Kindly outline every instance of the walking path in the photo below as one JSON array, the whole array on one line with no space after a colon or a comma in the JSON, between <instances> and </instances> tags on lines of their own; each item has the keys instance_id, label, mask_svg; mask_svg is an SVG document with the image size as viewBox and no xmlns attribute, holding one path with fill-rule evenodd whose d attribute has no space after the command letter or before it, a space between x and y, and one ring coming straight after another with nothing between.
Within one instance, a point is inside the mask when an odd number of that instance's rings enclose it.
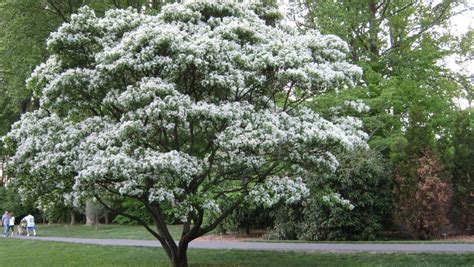
<instances>
[{"instance_id":1,"label":"walking path","mask_svg":"<svg viewBox=\"0 0 474 267\"><path fill-rule=\"evenodd\" d=\"M419 253L423 252L430 253L474 253L474 244L372 244L314 243L295 243L251 242L225 241L194 241L190 243L189 248L210 249L225 249L248 250L285 251L314 251L337 252L388 252L392 253L396 252L415 253ZM22 239L39 240L86 244L125 246L161 247L158 241L150 240L109 239L70 238L60 237L27 237L22 236L14 238Z\"/></svg>"}]
</instances>

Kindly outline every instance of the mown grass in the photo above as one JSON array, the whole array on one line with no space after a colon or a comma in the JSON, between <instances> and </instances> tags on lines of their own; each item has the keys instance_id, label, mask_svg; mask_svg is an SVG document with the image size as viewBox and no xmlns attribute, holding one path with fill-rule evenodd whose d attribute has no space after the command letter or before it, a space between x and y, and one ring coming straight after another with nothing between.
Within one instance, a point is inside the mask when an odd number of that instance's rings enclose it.
<instances>
[{"instance_id":1,"label":"mown grass","mask_svg":"<svg viewBox=\"0 0 474 267\"><path fill-rule=\"evenodd\" d=\"M351 253L347 254L327 253L279 252L247 251L225 250L206 250L190 249L188 255L189 266L472 266L474 262L474 253L454 254L409 254ZM122 247L75 244L34 240L2 239L0 241L0 255L2 266L143 266L170 266L169 261L161 248Z\"/></svg>"},{"instance_id":2,"label":"mown grass","mask_svg":"<svg viewBox=\"0 0 474 267\"><path fill-rule=\"evenodd\" d=\"M59 237L70 237L85 238L108 239L128 239L151 240L156 240L143 226L133 225L121 225L111 224L107 225L103 224L97 225L76 225L46 224L37 224L36 227L38 236ZM182 225L169 225L168 227L172 236L176 239L179 239L182 229Z\"/></svg>"},{"instance_id":3,"label":"mown grass","mask_svg":"<svg viewBox=\"0 0 474 267\"><path fill-rule=\"evenodd\" d=\"M94 226L81 225L43 224L37 224L37 232L39 236L58 237L96 238L99 239L127 239L150 240L156 240L143 226L131 225L123 225L111 224L107 225L103 224ZM384 241L380 240L376 241L312 241L290 240L274 240L257 239L253 240L246 240L249 242L274 242L297 243L344 243L377 244L405 244L450 243L474 243L474 241L456 240L446 239L448 240L424 240L420 241L406 240L392 240ZM170 233L177 241L181 235L182 225L169 225Z\"/></svg>"}]
</instances>

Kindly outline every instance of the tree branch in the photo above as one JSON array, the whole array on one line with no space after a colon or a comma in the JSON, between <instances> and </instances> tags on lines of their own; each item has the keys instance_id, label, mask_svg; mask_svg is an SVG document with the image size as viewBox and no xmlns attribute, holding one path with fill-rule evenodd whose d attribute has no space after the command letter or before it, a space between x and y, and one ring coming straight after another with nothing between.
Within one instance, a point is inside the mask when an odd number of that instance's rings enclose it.
<instances>
[{"instance_id":1,"label":"tree branch","mask_svg":"<svg viewBox=\"0 0 474 267\"><path fill-rule=\"evenodd\" d=\"M443 9L435 18L429 25L422 28L417 33L412 35L405 39L408 40L404 43L409 43L403 45L408 46L424 33L430 29L438 24L443 16L445 15L448 10L450 6L450 4L446 4ZM391 47L382 52L381 55L385 55L393 50L402 46L402 44L398 44ZM451 17L451 16L447 17L445 18L447 19Z\"/></svg>"},{"instance_id":2,"label":"tree branch","mask_svg":"<svg viewBox=\"0 0 474 267\"><path fill-rule=\"evenodd\" d=\"M413 2L412 2L395 11L395 12L391 13L386 17L383 18L389 18L398 14L399 13L400 13L412 6L417 2L415 1Z\"/></svg>"},{"instance_id":3,"label":"tree branch","mask_svg":"<svg viewBox=\"0 0 474 267\"><path fill-rule=\"evenodd\" d=\"M60 16L63 20L65 22L69 23L69 20L67 18L62 12L53 2L54 1L48 0L47 1L50 5L56 12L56 14Z\"/></svg>"},{"instance_id":4,"label":"tree branch","mask_svg":"<svg viewBox=\"0 0 474 267\"><path fill-rule=\"evenodd\" d=\"M203 228L198 231L198 235L201 236L207 233L212 230L220 223L234 210L243 202L245 198L245 194L242 194L239 198L224 211L214 222L207 226Z\"/></svg>"},{"instance_id":5,"label":"tree branch","mask_svg":"<svg viewBox=\"0 0 474 267\"><path fill-rule=\"evenodd\" d=\"M136 221L141 225L145 227L151 234L161 242L162 241L162 237L147 225L146 222L145 222L138 217L131 215L127 214L121 210L115 209L112 208L103 201L102 201L100 197L96 194L95 197L102 205L111 211L117 213L126 217L132 220Z\"/></svg>"},{"instance_id":6,"label":"tree branch","mask_svg":"<svg viewBox=\"0 0 474 267\"><path fill-rule=\"evenodd\" d=\"M144 199L142 199L142 204L143 202L145 206L152 215L155 222L155 224L159 232L163 238L163 246L168 248L172 254L176 252L177 248L177 246L167 227L165 223L165 218L159 205L148 202L148 200Z\"/></svg>"}]
</instances>

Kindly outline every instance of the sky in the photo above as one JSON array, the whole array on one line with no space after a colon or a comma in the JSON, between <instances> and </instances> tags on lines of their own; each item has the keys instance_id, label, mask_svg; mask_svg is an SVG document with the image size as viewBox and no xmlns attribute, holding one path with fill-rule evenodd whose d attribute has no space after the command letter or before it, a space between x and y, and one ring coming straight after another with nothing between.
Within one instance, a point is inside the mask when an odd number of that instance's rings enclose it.
<instances>
[{"instance_id":1,"label":"sky","mask_svg":"<svg viewBox=\"0 0 474 267\"><path fill-rule=\"evenodd\" d=\"M466 33L470 29L474 29L474 1L465 1L465 8L467 8L467 11L452 18L450 22L450 27L449 31L454 35L459 36ZM468 74L474 75L474 60L466 61L462 63L457 63L453 61L456 59L450 59L449 66L454 70L466 72Z\"/></svg>"},{"instance_id":2,"label":"sky","mask_svg":"<svg viewBox=\"0 0 474 267\"><path fill-rule=\"evenodd\" d=\"M474 1L465 0L464 7L468 10L454 17L450 21L450 27L449 31L456 36L460 36L465 33L474 28ZM460 62L455 56L447 58L445 62L450 69L463 73L467 75L471 76L471 84L474 83L474 59L466 60ZM461 108L465 109L469 107L469 102L465 99L461 98L456 100ZM474 44L470 44L473 46L474 50Z\"/></svg>"}]
</instances>

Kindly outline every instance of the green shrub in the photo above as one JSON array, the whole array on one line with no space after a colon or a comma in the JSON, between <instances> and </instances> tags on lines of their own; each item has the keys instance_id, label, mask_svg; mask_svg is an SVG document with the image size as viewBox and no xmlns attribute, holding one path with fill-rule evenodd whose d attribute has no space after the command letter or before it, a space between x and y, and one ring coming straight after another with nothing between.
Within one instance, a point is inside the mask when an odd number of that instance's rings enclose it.
<instances>
[{"instance_id":1,"label":"green shrub","mask_svg":"<svg viewBox=\"0 0 474 267\"><path fill-rule=\"evenodd\" d=\"M362 148L339 157L340 166L336 172L323 175L321 179L308 182L311 189L311 196L298 206L286 206L276 210L273 214L275 220L273 228L268 232L267 237L275 239L331 240L372 240L377 238L384 225L388 221L391 207L391 179L386 170L385 165L381 160L381 156L374 152ZM347 199L354 207L351 211L346 205L340 205L322 200L323 196L331 192L338 192L343 199ZM326 188L321 191L317 191L318 188Z\"/></svg>"}]
</instances>

